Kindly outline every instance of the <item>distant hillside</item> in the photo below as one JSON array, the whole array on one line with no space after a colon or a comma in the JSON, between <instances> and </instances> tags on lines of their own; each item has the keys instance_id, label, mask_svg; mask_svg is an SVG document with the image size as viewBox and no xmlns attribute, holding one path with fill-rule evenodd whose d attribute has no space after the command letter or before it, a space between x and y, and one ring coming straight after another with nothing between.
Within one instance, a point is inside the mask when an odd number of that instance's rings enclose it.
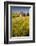
<instances>
[{"instance_id":1,"label":"distant hillside","mask_svg":"<svg viewBox=\"0 0 36 46\"><path fill-rule=\"evenodd\" d=\"M29 16L29 13L26 13L28 14L21 12L22 13L17 12L19 13L15 12L17 13L12 13L12 17L19 17L20 15L23 16Z\"/></svg>"}]
</instances>

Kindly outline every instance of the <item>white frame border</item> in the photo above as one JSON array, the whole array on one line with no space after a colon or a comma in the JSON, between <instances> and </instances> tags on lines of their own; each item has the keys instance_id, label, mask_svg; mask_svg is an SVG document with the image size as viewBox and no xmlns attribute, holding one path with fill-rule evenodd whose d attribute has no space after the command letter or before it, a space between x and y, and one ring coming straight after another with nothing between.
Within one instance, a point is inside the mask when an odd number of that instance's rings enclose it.
<instances>
[{"instance_id":1,"label":"white frame border","mask_svg":"<svg viewBox=\"0 0 36 46\"><path fill-rule=\"evenodd\" d=\"M19 5L13 4L9 4L8 7L8 21L9 25L8 23L9 27L8 25L9 34L8 32L9 40L10 41L21 41L25 40L23 41L33 40L33 7L32 5ZM30 9L32 12L28 11L31 13L29 19L30 17L29 23L30 27L29 31L30 29L30 36L28 37L14 37L10 38L10 6L20 6L21 8L21 6L25 7L23 6L28 7L26 6L30 7L29 6L32 8Z\"/></svg>"}]
</instances>

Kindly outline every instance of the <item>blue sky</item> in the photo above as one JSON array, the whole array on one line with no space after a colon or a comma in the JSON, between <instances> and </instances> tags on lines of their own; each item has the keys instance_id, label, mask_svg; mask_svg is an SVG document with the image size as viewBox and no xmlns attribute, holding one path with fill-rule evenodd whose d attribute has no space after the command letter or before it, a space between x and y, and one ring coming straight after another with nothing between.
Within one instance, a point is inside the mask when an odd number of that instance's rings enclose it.
<instances>
[{"instance_id":1,"label":"blue sky","mask_svg":"<svg viewBox=\"0 0 36 46\"><path fill-rule=\"evenodd\" d=\"M28 13L30 8L29 7L25 7L15 6L11 6L11 10L9 11L14 12L19 12Z\"/></svg>"}]
</instances>

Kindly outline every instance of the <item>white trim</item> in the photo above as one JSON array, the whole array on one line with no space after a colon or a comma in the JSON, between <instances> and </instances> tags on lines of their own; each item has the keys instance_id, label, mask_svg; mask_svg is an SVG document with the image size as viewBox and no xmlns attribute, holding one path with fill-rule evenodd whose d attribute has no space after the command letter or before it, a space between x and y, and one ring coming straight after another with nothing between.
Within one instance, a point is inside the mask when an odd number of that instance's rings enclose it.
<instances>
[{"instance_id":1,"label":"white trim","mask_svg":"<svg viewBox=\"0 0 36 46\"><path fill-rule=\"evenodd\" d=\"M8 21L9 25L8 28L9 26L8 30L9 28L9 35L8 33L9 37L9 41L21 41L19 40L23 41L24 39L24 41L29 40L33 40L33 27L32 29L33 25L33 6L31 5L21 5L9 4L8 7L9 12L8 10L8 12L9 16L8 14L8 19L9 23ZM25 7L23 6L28 7L26 6L30 7L29 6L31 7L29 11L30 13L29 20L29 25L30 29L29 27L30 34L27 38L26 36L24 37L14 37L10 38L10 6L20 6L21 8L21 6ZM30 11L31 11L32 12L30 12Z\"/></svg>"}]
</instances>

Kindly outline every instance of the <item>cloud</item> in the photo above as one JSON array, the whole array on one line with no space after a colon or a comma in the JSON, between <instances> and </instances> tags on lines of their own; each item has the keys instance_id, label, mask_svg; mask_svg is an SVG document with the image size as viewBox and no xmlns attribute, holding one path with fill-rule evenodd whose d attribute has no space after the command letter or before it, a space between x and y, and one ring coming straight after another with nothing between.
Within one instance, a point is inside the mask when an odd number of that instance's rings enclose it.
<instances>
[{"instance_id":1,"label":"cloud","mask_svg":"<svg viewBox=\"0 0 36 46\"><path fill-rule=\"evenodd\" d=\"M29 7L21 7L17 6L19 7L15 6L11 6L12 13L13 12L21 12L28 13L29 11Z\"/></svg>"}]
</instances>

